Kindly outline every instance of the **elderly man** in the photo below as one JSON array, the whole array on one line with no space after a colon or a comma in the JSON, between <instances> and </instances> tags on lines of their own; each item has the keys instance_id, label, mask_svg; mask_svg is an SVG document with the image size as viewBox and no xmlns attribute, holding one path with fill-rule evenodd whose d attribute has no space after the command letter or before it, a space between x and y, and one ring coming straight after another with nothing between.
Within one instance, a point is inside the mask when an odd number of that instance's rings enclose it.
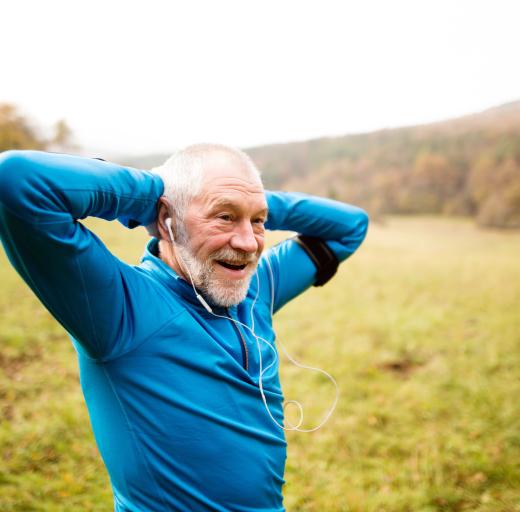
<instances>
[{"instance_id":1,"label":"elderly man","mask_svg":"<svg viewBox=\"0 0 520 512\"><path fill-rule=\"evenodd\" d=\"M218 145L195 145L180 151L151 173L96 160L41 152L10 151L0 155L0 237L10 261L34 293L69 333L78 355L81 383L97 444L110 475L116 511L259 511L266 512L283 511L282 489L286 450L283 426L283 399L272 347L275 337L272 327L272 313L313 284L324 284L334 273L338 263L351 255L362 242L368 226L366 212L354 206L301 194L264 191L257 169L244 152ZM146 226L152 235L139 266L128 265L112 255L98 237L78 221L89 216L118 220L128 227ZM264 252L264 229L297 231L302 234Z\"/></svg>"}]
</instances>

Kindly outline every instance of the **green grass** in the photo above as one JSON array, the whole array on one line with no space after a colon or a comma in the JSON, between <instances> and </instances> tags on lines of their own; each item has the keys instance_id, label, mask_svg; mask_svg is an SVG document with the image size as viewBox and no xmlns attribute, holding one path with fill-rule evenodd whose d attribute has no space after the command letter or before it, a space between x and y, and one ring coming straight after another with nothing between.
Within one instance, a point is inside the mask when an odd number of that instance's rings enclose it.
<instances>
[{"instance_id":1,"label":"green grass","mask_svg":"<svg viewBox=\"0 0 520 512\"><path fill-rule=\"evenodd\" d=\"M520 233L479 231L467 220L417 218L391 218L385 226L372 225L366 243L327 287L312 289L279 312L276 322L278 337L299 361L324 368L335 376L341 389L340 403L331 420L318 432L307 434L288 432L288 457L284 492L287 511L399 512L414 511L520 511ZM75 354L65 334L13 271L1 253L0 268L0 511L108 511L113 508L109 480L96 449L78 382ZM321 419L334 394L328 380L284 363L281 370L286 398L301 400L306 412L304 427L311 427ZM145 232L127 231L112 224L94 220L88 223L120 257L137 263L146 239Z\"/></svg>"}]
</instances>

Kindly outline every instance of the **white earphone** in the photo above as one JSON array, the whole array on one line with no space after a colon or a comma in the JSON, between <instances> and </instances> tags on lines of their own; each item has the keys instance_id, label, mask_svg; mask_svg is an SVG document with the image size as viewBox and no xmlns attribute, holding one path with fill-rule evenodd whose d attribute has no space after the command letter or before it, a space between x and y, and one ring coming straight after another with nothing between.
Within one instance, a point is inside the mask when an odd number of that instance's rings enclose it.
<instances>
[{"instance_id":1,"label":"white earphone","mask_svg":"<svg viewBox=\"0 0 520 512\"><path fill-rule=\"evenodd\" d=\"M216 314L202 296L197 291L190 270L182 261L179 253L176 254L188 274L196 297L206 310L215 317L223 318L231 321L247 329L255 338L259 356L259 387L264 405L272 421L280 428L284 430L293 430L301 432L312 432L322 427L328 420L334 411L338 401L339 395L339 388L334 378L328 373L322 369L300 364L293 359L279 340L278 341L288 359L295 365L301 368L319 372L326 376L335 386L335 395L334 402L322 421L315 427L311 429L299 429L300 425L303 423L304 415L303 407L300 402L293 400L286 401L284 405L284 412L287 405L294 404L299 409L300 418L295 426L286 421L291 426L287 427L280 424L273 416L270 410L264 393L262 380L263 374L279 361L278 354L276 350L270 342L254 333L254 321L253 310L259 295L260 287L260 281L258 276L258 272L255 272L257 283L257 292L250 311L251 321L251 327L243 323L228 316ZM262 356L259 341L260 340L267 344L273 352L274 356L274 361L262 370ZM271 315L273 314L274 300L274 281L271 267L268 257L266 260L269 268L271 284ZM172 219L168 217L165 221L172 245L176 244L171 225Z\"/></svg>"},{"instance_id":2,"label":"white earphone","mask_svg":"<svg viewBox=\"0 0 520 512\"><path fill-rule=\"evenodd\" d=\"M165 223L170 236L171 242L174 243L174 237L171 225L172 224L172 220L169 216L167 219L166 217Z\"/></svg>"}]
</instances>

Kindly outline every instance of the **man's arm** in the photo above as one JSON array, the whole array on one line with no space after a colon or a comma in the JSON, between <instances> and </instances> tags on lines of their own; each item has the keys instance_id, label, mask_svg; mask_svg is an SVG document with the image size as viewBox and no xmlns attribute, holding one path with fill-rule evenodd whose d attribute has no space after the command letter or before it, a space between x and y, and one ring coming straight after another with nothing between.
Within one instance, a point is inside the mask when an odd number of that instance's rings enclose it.
<instances>
[{"instance_id":1,"label":"man's arm","mask_svg":"<svg viewBox=\"0 0 520 512\"><path fill-rule=\"evenodd\" d=\"M352 205L328 199L296 193L273 192L265 191L269 209L269 216L265 227L270 230L287 230L322 239L335 255L340 262L352 255L362 242L366 234L368 225L368 215L364 210ZM274 276L274 312L316 282L316 265L300 245L293 240L288 240L268 250L266 255L269 259Z\"/></svg>"},{"instance_id":2,"label":"man's arm","mask_svg":"<svg viewBox=\"0 0 520 512\"><path fill-rule=\"evenodd\" d=\"M98 358L107 357L126 349L120 344L129 343L136 332L129 297L138 292L143 280L135 278L136 271L112 255L98 237L77 221L91 215L111 221L118 218L127 227L150 224L156 214L156 202L164 190L161 178L150 173L92 159L33 151L8 151L0 155L0 238L9 259L17 271L45 306L75 339L79 341L88 355Z\"/></svg>"}]
</instances>

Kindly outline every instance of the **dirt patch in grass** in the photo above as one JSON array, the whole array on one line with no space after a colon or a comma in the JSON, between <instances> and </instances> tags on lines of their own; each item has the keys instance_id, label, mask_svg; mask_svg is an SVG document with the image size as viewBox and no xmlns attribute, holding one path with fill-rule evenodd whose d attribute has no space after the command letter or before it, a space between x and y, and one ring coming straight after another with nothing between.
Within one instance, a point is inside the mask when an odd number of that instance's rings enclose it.
<instances>
[{"instance_id":1,"label":"dirt patch in grass","mask_svg":"<svg viewBox=\"0 0 520 512\"><path fill-rule=\"evenodd\" d=\"M42 358L42 351L40 347L36 346L30 351L21 354L11 355L0 352L0 368L8 378L14 379L22 369L30 364L34 361Z\"/></svg>"},{"instance_id":2,"label":"dirt patch in grass","mask_svg":"<svg viewBox=\"0 0 520 512\"><path fill-rule=\"evenodd\" d=\"M420 362L412 359L406 358L401 359L397 359L380 363L376 365L378 369L387 372L403 377L408 377L412 372L425 365L425 362Z\"/></svg>"}]
</instances>

